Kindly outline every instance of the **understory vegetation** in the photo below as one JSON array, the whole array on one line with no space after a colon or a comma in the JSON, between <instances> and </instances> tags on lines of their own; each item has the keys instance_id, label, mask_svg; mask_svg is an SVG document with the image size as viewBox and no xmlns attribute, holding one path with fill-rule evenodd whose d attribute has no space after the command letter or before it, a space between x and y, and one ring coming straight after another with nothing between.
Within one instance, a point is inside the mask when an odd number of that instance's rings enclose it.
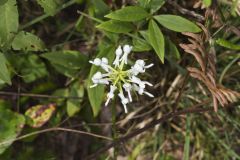
<instances>
[{"instance_id":1,"label":"understory vegetation","mask_svg":"<svg viewBox=\"0 0 240 160\"><path fill-rule=\"evenodd\" d=\"M90 159L109 160L113 159L124 160L190 160L235 160L240 159L240 100L240 0L35 0L0 0L0 160L85 160Z\"/></svg>"}]
</instances>

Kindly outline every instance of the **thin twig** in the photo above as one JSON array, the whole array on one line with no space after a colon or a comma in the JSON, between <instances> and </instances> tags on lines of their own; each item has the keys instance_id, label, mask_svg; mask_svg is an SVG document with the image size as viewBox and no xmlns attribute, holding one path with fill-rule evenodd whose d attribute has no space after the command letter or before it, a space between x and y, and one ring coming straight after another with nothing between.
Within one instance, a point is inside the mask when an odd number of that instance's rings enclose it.
<instances>
[{"instance_id":1,"label":"thin twig","mask_svg":"<svg viewBox=\"0 0 240 160\"><path fill-rule=\"evenodd\" d=\"M47 95L41 94L25 93L20 93L10 92L0 91L0 95L15 96L30 97L42 98L46 98L61 99L82 99L82 97L74 96L61 96Z\"/></svg>"},{"instance_id":2,"label":"thin twig","mask_svg":"<svg viewBox=\"0 0 240 160\"><path fill-rule=\"evenodd\" d=\"M3 144L4 145L11 143L15 141L21 140L28 137L39 134L53 131L63 131L75 133L87 135L103 139L107 140L112 141L112 138L107 137L100 135L88 132L77 130L72 129L68 128L54 127L55 128L50 128L34 132L32 132L28 134L12 139L10 139L6 141L4 141L0 143L0 148Z\"/></svg>"},{"instance_id":3,"label":"thin twig","mask_svg":"<svg viewBox=\"0 0 240 160\"><path fill-rule=\"evenodd\" d=\"M205 19L202 15L195 13L197 12L191 11L182 7L175 2L176 1L171 0L167 0L167 2L170 6L171 5L181 13L184 14L189 15L196 18L200 21L205 21Z\"/></svg>"},{"instance_id":4,"label":"thin twig","mask_svg":"<svg viewBox=\"0 0 240 160\"><path fill-rule=\"evenodd\" d=\"M30 27L30 26L40 22L45 19L49 17L50 15L46 13L47 14L44 14L36 18L31 21L20 27L20 30L22 30L26 28ZM70 1L69 1L64 4L57 9L56 12L57 13L66 8L76 3L76 0L72 0Z\"/></svg>"}]
</instances>

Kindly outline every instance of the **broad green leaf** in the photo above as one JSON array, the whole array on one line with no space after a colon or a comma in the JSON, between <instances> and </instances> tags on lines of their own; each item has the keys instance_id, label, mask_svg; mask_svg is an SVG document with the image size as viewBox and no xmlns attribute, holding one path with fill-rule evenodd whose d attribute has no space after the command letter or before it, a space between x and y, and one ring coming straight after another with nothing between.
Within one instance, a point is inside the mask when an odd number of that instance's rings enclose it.
<instances>
[{"instance_id":1,"label":"broad green leaf","mask_svg":"<svg viewBox=\"0 0 240 160\"><path fill-rule=\"evenodd\" d=\"M12 54L7 56L9 61L14 67L17 71L21 78L23 78L24 82L29 83L33 82L38 79L42 78L48 75L48 72L45 65L39 57L35 54L16 55L12 55Z\"/></svg>"},{"instance_id":2,"label":"broad green leaf","mask_svg":"<svg viewBox=\"0 0 240 160\"><path fill-rule=\"evenodd\" d=\"M156 22L153 21L155 20L150 20L148 30L149 37L149 41L151 45L154 49L162 63L164 63L164 56L165 52L164 54L165 46L164 37L161 31Z\"/></svg>"},{"instance_id":3,"label":"broad green leaf","mask_svg":"<svg viewBox=\"0 0 240 160\"><path fill-rule=\"evenodd\" d=\"M3 106L0 106L0 154L2 154L14 141L14 140L21 131L24 126L25 122L25 117L17 113L12 112L11 110L6 109L5 110Z\"/></svg>"},{"instance_id":4,"label":"broad green leaf","mask_svg":"<svg viewBox=\"0 0 240 160\"><path fill-rule=\"evenodd\" d=\"M0 5L4 5L8 0L0 0Z\"/></svg>"},{"instance_id":5,"label":"broad green leaf","mask_svg":"<svg viewBox=\"0 0 240 160\"><path fill-rule=\"evenodd\" d=\"M37 0L37 3L43 8L45 13L50 15L53 16L56 14L57 9L58 5L56 0Z\"/></svg>"},{"instance_id":6,"label":"broad green leaf","mask_svg":"<svg viewBox=\"0 0 240 160\"><path fill-rule=\"evenodd\" d=\"M212 0L202 0L203 4L207 7L208 7L212 4Z\"/></svg>"},{"instance_id":7,"label":"broad green leaf","mask_svg":"<svg viewBox=\"0 0 240 160\"><path fill-rule=\"evenodd\" d=\"M133 30L134 30L134 26L131 23L127 22L123 22L115 20L108 20L110 21L106 21L97 26L96 27L103 30L115 33L127 33Z\"/></svg>"},{"instance_id":8,"label":"broad green leaf","mask_svg":"<svg viewBox=\"0 0 240 160\"><path fill-rule=\"evenodd\" d=\"M19 16L18 13L16 0L8 0L4 5L0 5L0 47L8 43L17 31L18 29L19 24L18 20Z\"/></svg>"},{"instance_id":9,"label":"broad green leaf","mask_svg":"<svg viewBox=\"0 0 240 160\"><path fill-rule=\"evenodd\" d=\"M236 50L240 50L240 45L234 44L233 43L221 38L220 38L216 40L216 43L221 46L226 48Z\"/></svg>"},{"instance_id":10,"label":"broad green leaf","mask_svg":"<svg viewBox=\"0 0 240 160\"><path fill-rule=\"evenodd\" d=\"M11 79L9 71L7 67L7 61L4 55L4 53L3 55L0 51L0 69L1 67L0 72L0 80L4 81L6 83L11 84Z\"/></svg>"},{"instance_id":11,"label":"broad green leaf","mask_svg":"<svg viewBox=\"0 0 240 160\"><path fill-rule=\"evenodd\" d=\"M69 68L62 65L56 64L57 63L52 63L52 66L60 73L66 76L67 77L72 78L76 78L77 74L78 72L79 74L79 70L77 69Z\"/></svg>"},{"instance_id":12,"label":"broad green leaf","mask_svg":"<svg viewBox=\"0 0 240 160\"><path fill-rule=\"evenodd\" d=\"M64 51L59 51L49 52L42 55L41 56L49 60L51 63L59 65L67 68L74 69L79 69L85 66L87 62L87 57L79 52L78 51L68 50L62 50Z\"/></svg>"},{"instance_id":13,"label":"broad green leaf","mask_svg":"<svg viewBox=\"0 0 240 160\"><path fill-rule=\"evenodd\" d=\"M160 24L169 29L178 32L192 32L194 33L201 32L201 29L194 23L180 16L172 15L156 15L158 16L154 16L154 17Z\"/></svg>"},{"instance_id":14,"label":"broad green leaf","mask_svg":"<svg viewBox=\"0 0 240 160\"><path fill-rule=\"evenodd\" d=\"M148 12L145 11L144 8L137 6L128 6L126 7L125 7L121 9L115 11L105 16L105 17L116 20L123 21L132 22L141 20L149 16Z\"/></svg>"},{"instance_id":15,"label":"broad green leaf","mask_svg":"<svg viewBox=\"0 0 240 160\"><path fill-rule=\"evenodd\" d=\"M79 97L79 99L68 99L67 102L67 113L69 117L75 116L74 115L78 112L79 112L81 108L81 104L82 100L81 98L83 98L84 94L84 89L83 85L82 85L78 82L76 83L70 88L69 94L70 98L71 96L74 97Z\"/></svg>"},{"instance_id":16,"label":"broad green leaf","mask_svg":"<svg viewBox=\"0 0 240 160\"><path fill-rule=\"evenodd\" d=\"M77 51L68 50L65 50L61 51L49 52L42 55L42 57L43 57L49 60L53 66L58 72L63 74L68 77L74 78L76 76L80 69L85 67L87 63L87 57L79 52Z\"/></svg>"},{"instance_id":17,"label":"broad green leaf","mask_svg":"<svg viewBox=\"0 0 240 160\"><path fill-rule=\"evenodd\" d=\"M98 114L101 108L101 105L103 101L104 95L104 86L102 85L98 85L97 87L91 88L90 87L92 84L93 86L92 81L91 79L94 74L99 70L100 70L100 68L94 65L92 65L88 79L87 88L89 100L93 111L93 115L96 117ZM101 49L97 57L101 58L102 57L107 57L109 59L109 63L111 63L112 62L115 55L114 53L115 47L113 46L106 46L105 48Z\"/></svg>"},{"instance_id":18,"label":"broad green leaf","mask_svg":"<svg viewBox=\"0 0 240 160\"><path fill-rule=\"evenodd\" d=\"M45 47L45 46L42 40L38 37L31 33L22 31L18 33L15 37L12 43L12 48L15 50L34 51L43 51Z\"/></svg>"},{"instance_id":19,"label":"broad green leaf","mask_svg":"<svg viewBox=\"0 0 240 160\"><path fill-rule=\"evenodd\" d=\"M43 126L51 117L56 109L56 105L54 104L49 104L45 105L38 105L30 107L25 113L25 114L27 118L27 124L34 128L39 128Z\"/></svg>"}]
</instances>

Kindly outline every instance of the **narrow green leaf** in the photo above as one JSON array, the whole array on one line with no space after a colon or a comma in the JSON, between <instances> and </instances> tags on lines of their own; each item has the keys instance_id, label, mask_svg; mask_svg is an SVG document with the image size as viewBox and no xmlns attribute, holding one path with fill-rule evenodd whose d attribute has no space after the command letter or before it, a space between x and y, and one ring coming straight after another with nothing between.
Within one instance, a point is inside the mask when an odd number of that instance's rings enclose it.
<instances>
[{"instance_id":1,"label":"narrow green leaf","mask_svg":"<svg viewBox=\"0 0 240 160\"><path fill-rule=\"evenodd\" d=\"M7 67L7 61L4 55L4 53L3 55L0 51L0 69L1 67L0 72L0 80L5 81L3 82L10 84L11 86L11 79L9 71Z\"/></svg>"},{"instance_id":2,"label":"narrow green leaf","mask_svg":"<svg viewBox=\"0 0 240 160\"><path fill-rule=\"evenodd\" d=\"M18 19L19 17L17 7L16 0L8 0L4 5L0 5L0 47L6 44L14 35L17 32L19 24Z\"/></svg>"},{"instance_id":3,"label":"narrow green leaf","mask_svg":"<svg viewBox=\"0 0 240 160\"><path fill-rule=\"evenodd\" d=\"M93 65L91 68L88 80L87 87L88 95L91 106L93 111L93 115L96 117L98 114L101 108L101 105L103 101L104 95L104 86L102 85L98 85L97 87L91 88L90 87L92 84L93 86L92 81L91 79L94 74L101 68L98 67ZM114 53L115 47L116 46L107 46L101 50L97 56L97 57L101 58L103 57L107 57L109 59L109 63L111 63L112 62L115 55Z\"/></svg>"},{"instance_id":4,"label":"narrow green leaf","mask_svg":"<svg viewBox=\"0 0 240 160\"><path fill-rule=\"evenodd\" d=\"M187 114L186 127L186 133L185 138L184 151L183 160L189 160L190 148L190 124L191 124L190 120L190 116L191 115Z\"/></svg>"},{"instance_id":5,"label":"narrow green leaf","mask_svg":"<svg viewBox=\"0 0 240 160\"><path fill-rule=\"evenodd\" d=\"M126 7L125 7L121 9L115 11L105 16L105 17L116 20L123 21L132 22L141 20L149 16L148 12L145 11L142 7L136 6L128 6Z\"/></svg>"},{"instance_id":6,"label":"narrow green leaf","mask_svg":"<svg viewBox=\"0 0 240 160\"><path fill-rule=\"evenodd\" d=\"M14 50L18 50L33 51L43 51L45 47L45 46L42 40L38 37L31 33L22 31L18 33L15 37L12 43L12 47Z\"/></svg>"},{"instance_id":7,"label":"narrow green leaf","mask_svg":"<svg viewBox=\"0 0 240 160\"><path fill-rule=\"evenodd\" d=\"M172 15L156 15L158 16L154 16L154 17L160 24L169 29L178 32L192 32L194 33L201 32L201 29L194 23L180 16Z\"/></svg>"},{"instance_id":8,"label":"narrow green leaf","mask_svg":"<svg viewBox=\"0 0 240 160\"><path fill-rule=\"evenodd\" d=\"M166 52L165 50L166 54L167 55L172 58L174 58L178 60L180 59L180 54L176 46L169 38L165 38L166 46Z\"/></svg>"},{"instance_id":9,"label":"narrow green leaf","mask_svg":"<svg viewBox=\"0 0 240 160\"><path fill-rule=\"evenodd\" d=\"M25 123L25 117L17 113L15 113L7 109L3 109L5 108L2 106L0 106L0 143L0 154L2 154L14 141L17 136L21 131Z\"/></svg>"},{"instance_id":10,"label":"narrow green leaf","mask_svg":"<svg viewBox=\"0 0 240 160\"><path fill-rule=\"evenodd\" d=\"M134 30L134 26L130 23L128 22L124 22L113 20L108 20L110 21L106 21L97 26L96 27L103 30L115 33L127 33L133 30Z\"/></svg>"},{"instance_id":11,"label":"narrow green leaf","mask_svg":"<svg viewBox=\"0 0 240 160\"><path fill-rule=\"evenodd\" d=\"M155 20L150 20L148 30L149 37L149 41L151 45L154 49L160 59L163 64L164 62L164 54L165 54L164 52L165 48L164 48L165 46L164 37L161 31L156 22L153 21Z\"/></svg>"},{"instance_id":12,"label":"narrow green leaf","mask_svg":"<svg viewBox=\"0 0 240 160\"><path fill-rule=\"evenodd\" d=\"M50 15L53 16L56 14L57 9L58 5L56 0L37 0L37 3L43 8L45 13Z\"/></svg>"},{"instance_id":13,"label":"narrow green leaf","mask_svg":"<svg viewBox=\"0 0 240 160\"><path fill-rule=\"evenodd\" d=\"M231 42L221 38L220 38L216 40L216 43L221 46L226 48L236 50L240 50L240 45L234 44Z\"/></svg>"}]
</instances>

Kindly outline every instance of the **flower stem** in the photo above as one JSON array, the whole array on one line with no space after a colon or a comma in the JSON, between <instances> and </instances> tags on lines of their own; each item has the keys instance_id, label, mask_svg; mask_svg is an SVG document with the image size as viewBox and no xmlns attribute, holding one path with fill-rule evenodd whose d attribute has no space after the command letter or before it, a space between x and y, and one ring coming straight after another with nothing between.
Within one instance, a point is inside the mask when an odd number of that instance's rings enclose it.
<instances>
[{"instance_id":1,"label":"flower stem","mask_svg":"<svg viewBox=\"0 0 240 160\"><path fill-rule=\"evenodd\" d=\"M116 98L115 98L112 104L112 135L113 141L116 141L117 140L117 136L116 121ZM117 155L117 150L115 146L114 148L113 155L113 159L116 160L117 158L116 159Z\"/></svg>"}]
</instances>

